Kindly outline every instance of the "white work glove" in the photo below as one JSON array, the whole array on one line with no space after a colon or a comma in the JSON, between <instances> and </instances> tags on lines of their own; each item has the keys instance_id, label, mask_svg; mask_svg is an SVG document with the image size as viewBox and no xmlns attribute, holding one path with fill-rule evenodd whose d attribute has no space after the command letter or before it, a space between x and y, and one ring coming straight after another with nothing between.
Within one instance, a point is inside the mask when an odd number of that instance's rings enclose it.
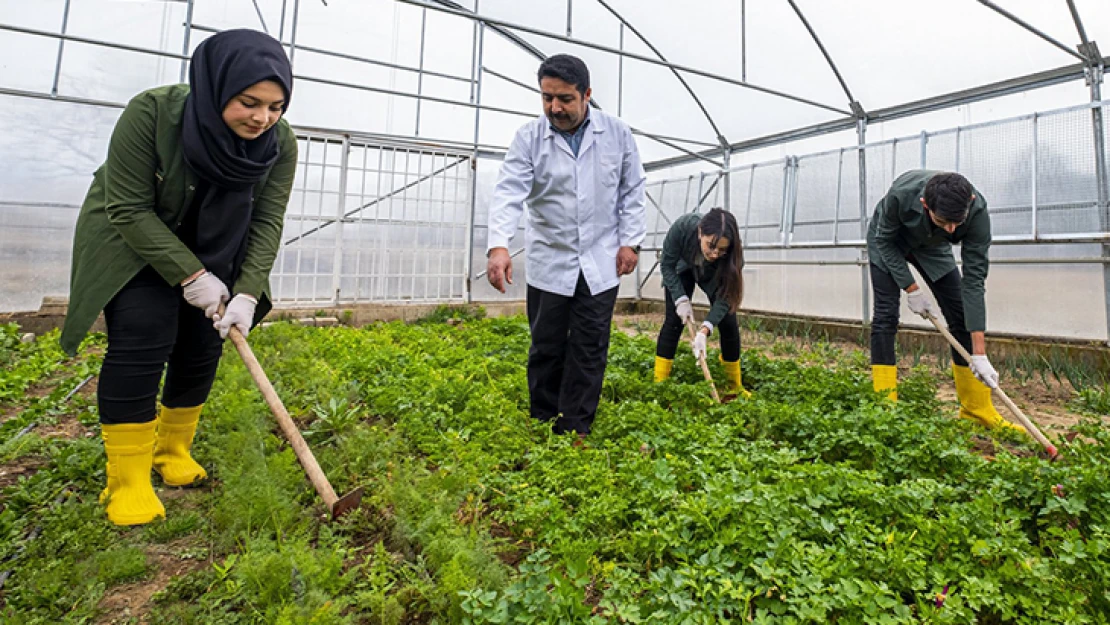
<instances>
[{"instance_id":1,"label":"white work glove","mask_svg":"<svg viewBox=\"0 0 1110 625\"><path fill-rule=\"evenodd\" d=\"M684 296L675 301L676 314L685 325L694 322L694 315L692 306L689 297Z\"/></svg>"},{"instance_id":2,"label":"white work glove","mask_svg":"<svg viewBox=\"0 0 1110 625\"><path fill-rule=\"evenodd\" d=\"M214 323L213 327L219 332L221 339L226 339L232 325L237 328L243 337L247 336L253 321L257 300L246 294L237 294L229 303L223 315L217 314L213 316Z\"/></svg>"},{"instance_id":3,"label":"white work glove","mask_svg":"<svg viewBox=\"0 0 1110 625\"><path fill-rule=\"evenodd\" d=\"M223 281L213 274L206 271L183 287L183 295L188 303L204 311L206 318L212 318L217 313L219 306L228 300L230 296L227 288Z\"/></svg>"},{"instance_id":4,"label":"white work glove","mask_svg":"<svg viewBox=\"0 0 1110 625\"><path fill-rule=\"evenodd\" d=\"M940 313L935 304L926 294L923 289L920 288L908 294L907 302L911 311L927 319L930 315L939 318Z\"/></svg>"},{"instance_id":5,"label":"white work glove","mask_svg":"<svg viewBox=\"0 0 1110 625\"><path fill-rule=\"evenodd\" d=\"M972 355L969 365L970 369L977 379L987 386L992 389L998 388L999 376L986 355Z\"/></svg>"},{"instance_id":6,"label":"white work glove","mask_svg":"<svg viewBox=\"0 0 1110 625\"><path fill-rule=\"evenodd\" d=\"M695 358L700 359L704 359L707 354L707 336L701 332L697 332L693 341L692 342L692 348Z\"/></svg>"}]
</instances>

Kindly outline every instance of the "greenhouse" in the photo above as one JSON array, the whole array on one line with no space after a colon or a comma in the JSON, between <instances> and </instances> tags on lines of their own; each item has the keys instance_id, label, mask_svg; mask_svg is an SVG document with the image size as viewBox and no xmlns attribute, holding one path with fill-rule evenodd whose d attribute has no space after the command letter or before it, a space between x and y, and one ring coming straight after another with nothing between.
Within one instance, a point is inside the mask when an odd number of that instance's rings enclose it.
<instances>
[{"instance_id":1,"label":"greenhouse","mask_svg":"<svg viewBox=\"0 0 1110 625\"><path fill-rule=\"evenodd\" d=\"M1110 5L1100 0L756 1L565 0L0 0L0 621L19 623L1110 623L1110 100L1102 99Z\"/></svg>"}]
</instances>

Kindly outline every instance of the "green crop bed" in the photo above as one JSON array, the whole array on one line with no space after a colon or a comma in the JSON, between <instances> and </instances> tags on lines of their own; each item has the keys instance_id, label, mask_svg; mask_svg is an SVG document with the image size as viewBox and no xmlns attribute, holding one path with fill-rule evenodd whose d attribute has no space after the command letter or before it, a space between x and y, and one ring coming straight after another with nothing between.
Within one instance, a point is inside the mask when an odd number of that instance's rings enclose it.
<instances>
[{"instance_id":1,"label":"green crop bed","mask_svg":"<svg viewBox=\"0 0 1110 625\"><path fill-rule=\"evenodd\" d=\"M13 571L0 592L0 617L11 623L87 623L110 617L121 623L1105 623L1110 613L1110 433L1088 418L1060 462L1048 463L1030 442L1008 437L993 462L975 453L978 426L951 418L952 408L938 404L931 375L921 371L904 380L897 405L875 395L859 357L813 366L745 351L742 369L754 399L715 406L687 349L680 351L671 382L652 384L653 339L614 331L603 396L594 431L583 448L529 419L525 364L529 338L526 320L461 318L451 326L443 313L423 322L321 330L281 323L250 334L251 345L339 493L364 486L363 508L331 524L233 348L228 346L212 396L204 411L195 453L213 478L201 489L158 489L169 511L167 520L128 530L109 525L96 501L105 476L92 394L62 397L97 367L104 339L92 338L77 360L63 360L51 335L23 346L9 327L0 346L1 462L37 464L0 493L0 569ZM76 421L84 433L67 436L14 435L35 420L50 424Z\"/></svg>"}]
</instances>

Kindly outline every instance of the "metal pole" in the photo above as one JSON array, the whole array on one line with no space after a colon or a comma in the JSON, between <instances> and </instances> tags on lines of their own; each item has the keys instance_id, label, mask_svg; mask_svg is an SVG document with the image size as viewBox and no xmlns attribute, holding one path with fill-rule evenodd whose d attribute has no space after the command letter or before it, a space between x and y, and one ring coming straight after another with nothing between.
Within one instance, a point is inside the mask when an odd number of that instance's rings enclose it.
<instances>
[{"instance_id":1,"label":"metal pole","mask_svg":"<svg viewBox=\"0 0 1110 625\"><path fill-rule=\"evenodd\" d=\"M294 0L294 6L291 29L290 50L289 60L291 67L293 64L296 48L297 31L299 18L299 8L300 0Z\"/></svg>"},{"instance_id":2,"label":"metal pole","mask_svg":"<svg viewBox=\"0 0 1110 625\"><path fill-rule=\"evenodd\" d=\"M731 149L725 147L723 155L723 166L721 172L723 179L723 206L726 211L731 212L730 167L731 153Z\"/></svg>"},{"instance_id":3,"label":"metal pole","mask_svg":"<svg viewBox=\"0 0 1110 625\"><path fill-rule=\"evenodd\" d=\"M741 80L746 82L746 0L741 0Z\"/></svg>"},{"instance_id":4,"label":"metal pole","mask_svg":"<svg viewBox=\"0 0 1110 625\"><path fill-rule=\"evenodd\" d=\"M844 149L841 149L838 153L838 163L837 186L836 199L834 211L833 226L833 233L832 240L835 245L839 243L839 222L842 200L842 193Z\"/></svg>"},{"instance_id":5,"label":"metal pole","mask_svg":"<svg viewBox=\"0 0 1110 625\"><path fill-rule=\"evenodd\" d=\"M1039 155L1038 124L1039 115L1034 114L1032 120L1032 147L1031 170L1031 236L1035 241L1039 235L1038 212L1038 165Z\"/></svg>"},{"instance_id":6,"label":"metal pole","mask_svg":"<svg viewBox=\"0 0 1110 625\"><path fill-rule=\"evenodd\" d=\"M58 88L64 49L65 39L59 39L56 62L51 91L51 96L56 97L58 93ZM63 16L60 33L63 35L67 34L68 21L71 3L70 0L66 0L63 10Z\"/></svg>"},{"instance_id":7,"label":"metal pole","mask_svg":"<svg viewBox=\"0 0 1110 625\"><path fill-rule=\"evenodd\" d=\"M419 45L419 57L417 77L418 78L415 117L415 136L420 137L420 122L422 98L423 73L425 54L425 36L426 32L427 8L422 9L421 27Z\"/></svg>"},{"instance_id":8,"label":"metal pole","mask_svg":"<svg viewBox=\"0 0 1110 625\"><path fill-rule=\"evenodd\" d=\"M342 151L340 163L339 188L336 215L336 226L333 262L333 278L332 283L333 305L338 306L340 302L341 278L343 259L343 246L344 242L343 235L344 214L345 210L350 149L350 135L344 135L342 145ZM355 271L357 282L357 265ZM320 191L323 193L323 186Z\"/></svg>"},{"instance_id":9,"label":"metal pole","mask_svg":"<svg viewBox=\"0 0 1110 625\"><path fill-rule=\"evenodd\" d=\"M279 30L279 34L278 41L284 43L284 34L286 17L287 5L288 0L282 0L281 14Z\"/></svg>"},{"instance_id":10,"label":"metal pole","mask_svg":"<svg viewBox=\"0 0 1110 625\"><path fill-rule=\"evenodd\" d=\"M187 3L185 24L184 25L184 33L182 55L188 58L190 51L190 44L192 25L194 4L194 0L188 0ZM183 83L186 82L188 61L183 59L181 63L179 82Z\"/></svg>"},{"instance_id":11,"label":"metal pole","mask_svg":"<svg viewBox=\"0 0 1110 625\"><path fill-rule=\"evenodd\" d=\"M475 111L474 126L473 143L476 148L479 143L480 127L480 116L481 110L479 106L481 101L483 71L482 67L484 52L484 39L485 23L480 23L478 29L477 72L475 90Z\"/></svg>"},{"instance_id":12,"label":"metal pole","mask_svg":"<svg viewBox=\"0 0 1110 625\"><path fill-rule=\"evenodd\" d=\"M618 56L618 87L617 116L621 117L623 109L623 77L624 55ZM619 30L619 49L623 51L625 26L621 22Z\"/></svg>"},{"instance_id":13,"label":"metal pole","mask_svg":"<svg viewBox=\"0 0 1110 625\"><path fill-rule=\"evenodd\" d=\"M920 135L920 168L927 169L927 153L928 133L923 130Z\"/></svg>"},{"instance_id":14,"label":"metal pole","mask_svg":"<svg viewBox=\"0 0 1110 625\"><path fill-rule=\"evenodd\" d=\"M861 238L866 239L867 233L867 212L868 200L867 195L866 154L865 149L867 120L862 118L857 121L857 134L859 150L858 156L860 226ZM862 322L864 326L869 326L871 321L870 298L869 264L866 246L860 249L861 271L861 288Z\"/></svg>"},{"instance_id":15,"label":"metal pole","mask_svg":"<svg viewBox=\"0 0 1110 625\"><path fill-rule=\"evenodd\" d=\"M573 0L567 0L567 6L566 29L566 36L571 38L572 34L572 24L573 4Z\"/></svg>"},{"instance_id":16,"label":"metal pole","mask_svg":"<svg viewBox=\"0 0 1110 625\"><path fill-rule=\"evenodd\" d=\"M1104 128L1103 107L1099 105L1092 108L1092 121L1094 137L1098 207L1102 233L1110 232L1110 193L1107 187L1108 177ZM1089 67L1091 100L1097 104L1101 104L1101 85L1103 78L1102 66L1093 66ZM1110 265L1103 264L1104 292L1107 332L1106 343L1110 346ZM1110 258L1110 244L1103 243L1102 254L1104 258Z\"/></svg>"},{"instance_id":17,"label":"metal pole","mask_svg":"<svg viewBox=\"0 0 1110 625\"><path fill-rule=\"evenodd\" d=\"M473 293L470 276L473 269L474 251L474 233L476 218L476 170L478 157L476 149L470 159L470 165L468 181L468 194L470 205L467 222L466 251L466 264L464 268L464 301L468 304L473 303Z\"/></svg>"}]
</instances>

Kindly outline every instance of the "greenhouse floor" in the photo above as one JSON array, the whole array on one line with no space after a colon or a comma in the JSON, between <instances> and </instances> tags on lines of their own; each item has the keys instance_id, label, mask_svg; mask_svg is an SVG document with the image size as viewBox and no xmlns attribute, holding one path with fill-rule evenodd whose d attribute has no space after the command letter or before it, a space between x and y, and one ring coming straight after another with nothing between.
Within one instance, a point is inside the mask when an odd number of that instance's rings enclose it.
<instances>
[{"instance_id":1,"label":"greenhouse floor","mask_svg":"<svg viewBox=\"0 0 1110 625\"><path fill-rule=\"evenodd\" d=\"M754 399L715 406L687 348L679 352L671 381L652 384L651 368L660 315L619 315L597 422L584 447L528 419L524 364L529 332L522 316L481 319L444 309L422 320L322 329L281 322L250 334L251 345L338 492L364 487L363 507L331 523L234 350L228 346L193 451L211 476L200 488L173 489L154 481L168 518L143 527L115 528L96 501L104 480L104 458L96 424L94 383L105 340L93 335L75 359L63 359L54 332L22 344L14 324L0 328L0 621L19 623L712 623L725 622L784 623L1098 623L1110 609L1110 432L1106 426L1110 388L1079 369L999 367L1006 390L1052 438L1067 439L1060 462L1049 463L1033 441L1020 435L991 432L958 418L944 355L907 354L900 367L900 401L893 405L870 390L866 351L854 344L773 335L750 323L744 330L744 379ZM711 340L711 367L719 385L723 378Z\"/></svg>"}]
</instances>

